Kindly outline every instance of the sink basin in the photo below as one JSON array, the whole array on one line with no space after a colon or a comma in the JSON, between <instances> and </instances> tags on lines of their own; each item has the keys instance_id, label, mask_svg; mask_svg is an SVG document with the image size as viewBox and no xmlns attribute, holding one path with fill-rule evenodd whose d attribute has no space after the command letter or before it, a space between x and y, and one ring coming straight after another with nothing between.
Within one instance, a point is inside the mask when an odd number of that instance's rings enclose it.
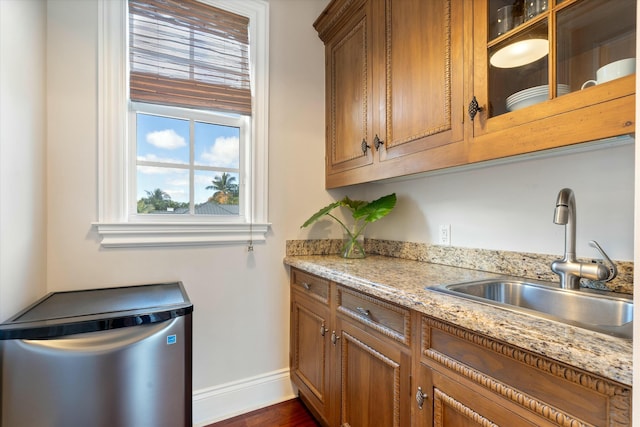
<instances>
[{"instance_id":1,"label":"sink basin","mask_svg":"<svg viewBox=\"0 0 640 427\"><path fill-rule=\"evenodd\" d=\"M515 311L533 315L569 324L590 330L628 339L632 339L633 327L633 300L624 296L611 296L604 293L590 292L586 290L566 290L553 283L526 281L506 279L502 280L491 279L487 280L457 284L443 285L427 288Z\"/></svg>"}]
</instances>

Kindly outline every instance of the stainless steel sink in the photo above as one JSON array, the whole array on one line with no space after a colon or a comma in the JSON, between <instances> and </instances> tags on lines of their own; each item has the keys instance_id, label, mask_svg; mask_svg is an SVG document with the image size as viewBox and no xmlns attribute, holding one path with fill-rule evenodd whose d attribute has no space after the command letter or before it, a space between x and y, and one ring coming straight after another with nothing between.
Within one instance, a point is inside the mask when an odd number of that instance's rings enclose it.
<instances>
[{"instance_id":1,"label":"stainless steel sink","mask_svg":"<svg viewBox=\"0 0 640 427\"><path fill-rule=\"evenodd\" d=\"M633 300L624 296L613 296L607 295L603 292L590 292L586 290L565 290L552 283L515 280L507 279L501 280L492 279L466 283L436 286L428 288L449 294L471 299L476 301L573 325L594 331L625 338L631 339L633 330Z\"/></svg>"}]
</instances>

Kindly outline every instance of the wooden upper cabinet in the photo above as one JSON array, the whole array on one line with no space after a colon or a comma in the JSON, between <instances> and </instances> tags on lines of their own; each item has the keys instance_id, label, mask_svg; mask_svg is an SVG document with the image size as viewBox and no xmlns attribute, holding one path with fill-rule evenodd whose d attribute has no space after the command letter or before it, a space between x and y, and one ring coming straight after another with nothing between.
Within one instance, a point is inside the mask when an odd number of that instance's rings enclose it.
<instances>
[{"instance_id":1,"label":"wooden upper cabinet","mask_svg":"<svg viewBox=\"0 0 640 427\"><path fill-rule=\"evenodd\" d=\"M463 14L461 2L447 0L441 1L397 0L392 2L386 2L385 21L384 77L381 82L382 103L379 120L380 134L384 136L385 143L380 152L380 160L386 160L463 140L463 41L462 22Z\"/></svg>"},{"instance_id":2,"label":"wooden upper cabinet","mask_svg":"<svg viewBox=\"0 0 640 427\"><path fill-rule=\"evenodd\" d=\"M515 4L512 0L477 0L473 2L474 53L473 92L481 109L473 121L473 133L470 137L469 163L633 133L635 129L635 66L626 72L594 83L602 67L624 59L635 64L636 24L636 0L548 0L544 9L534 10L519 9L512 12L513 25L499 29L498 11ZM532 2L515 2L521 6Z\"/></svg>"},{"instance_id":3,"label":"wooden upper cabinet","mask_svg":"<svg viewBox=\"0 0 640 427\"><path fill-rule=\"evenodd\" d=\"M326 187L331 188L428 171L566 146L635 132L635 88L636 0L548 0L544 2L511 0L332 0L314 25L325 45L326 71ZM498 11L513 8L507 15L513 24L502 29L498 27ZM625 60L633 67L615 76L615 64ZM525 10L527 5L540 3L547 4L538 11Z\"/></svg>"},{"instance_id":4,"label":"wooden upper cabinet","mask_svg":"<svg viewBox=\"0 0 640 427\"><path fill-rule=\"evenodd\" d=\"M370 135L372 128L372 110L371 106L372 86L372 63L370 46L372 45L372 27L370 11L368 5L362 4L349 19L331 38L326 46L327 130L327 146L326 161L327 173L334 173L371 164L373 160L373 153L367 146L371 144Z\"/></svg>"},{"instance_id":5,"label":"wooden upper cabinet","mask_svg":"<svg viewBox=\"0 0 640 427\"><path fill-rule=\"evenodd\" d=\"M326 186L330 188L450 166L464 162L462 146L430 153L432 149L463 141L464 102L463 89L463 19L462 0L336 0L330 4L314 25L325 44L326 70Z\"/></svg>"}]
</instances>

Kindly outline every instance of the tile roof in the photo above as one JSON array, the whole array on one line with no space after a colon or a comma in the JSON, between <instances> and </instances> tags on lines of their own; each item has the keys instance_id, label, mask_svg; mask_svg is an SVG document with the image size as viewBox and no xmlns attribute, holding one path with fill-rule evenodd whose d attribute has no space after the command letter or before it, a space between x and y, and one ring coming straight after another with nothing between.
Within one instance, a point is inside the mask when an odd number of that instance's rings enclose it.
<instances>
[{"instance_id":1,"label":"tile roof","mask_svg":"<svg viewBox=\"0 0 640 427\"><path fill-rule=\"evenodd\" d=\"M207 202L202 204L195 206L195 215L239 215L239 205L224 205L211 202ZM188 214L189 212L188 208L178 208L172 211L153 211L152 214Z\"/></svg>"}]
</instances>

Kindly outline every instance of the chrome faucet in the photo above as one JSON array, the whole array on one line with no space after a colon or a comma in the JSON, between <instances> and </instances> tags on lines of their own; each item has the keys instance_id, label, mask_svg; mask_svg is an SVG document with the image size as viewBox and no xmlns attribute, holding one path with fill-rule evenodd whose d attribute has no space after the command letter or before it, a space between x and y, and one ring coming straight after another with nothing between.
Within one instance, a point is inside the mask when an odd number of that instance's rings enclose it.
<instances>
[{"instance_id":1,"label":"chrome faucet","mask_svg":"<svg viewBox=\"0 0 640 427\"><path fill-rule=\"evenodd\" d=\"M575 252L576 240L576 215L575 198L573 190L564 187L558 194L554 216L554 223L561 225L565 225L565 250L564 259L552 261L551 270L555 273L559 275L561 288L570 289L580 289L580 279L584 278L596 281L610 281L616 276L617 272L614 264L595 241L591 241L590 245L594 247L600 251L604 259L611 265L608 267L598 263L582 263L577 261Z\"/></svg>"}]
</instances>

